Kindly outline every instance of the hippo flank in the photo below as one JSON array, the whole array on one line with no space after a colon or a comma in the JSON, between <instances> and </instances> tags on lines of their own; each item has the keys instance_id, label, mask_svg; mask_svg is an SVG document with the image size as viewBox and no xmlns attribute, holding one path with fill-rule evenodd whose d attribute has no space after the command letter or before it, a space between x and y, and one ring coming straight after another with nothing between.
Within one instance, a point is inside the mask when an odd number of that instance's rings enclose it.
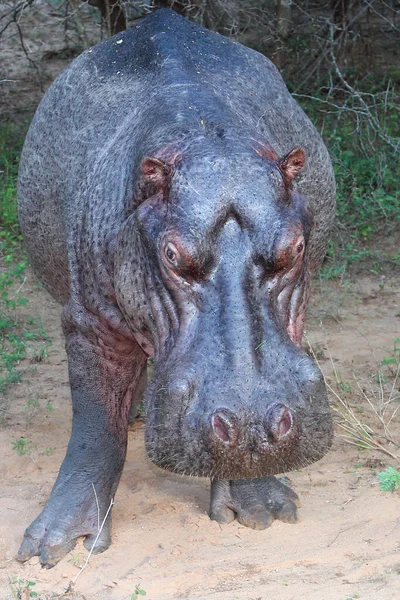
<instances>
[{"instance_id":1,"label":"hippo flank","mask_svg":"<svg viewBox=\"0 0 400 600\"><path fill-rule=\"evenodd\" d=\"M18 188L20 221L32 266L43 285L62 306L62 325L66 340L73 405L73 428L67 451L47 506L26 531L18 556L22 562L37 554L43 566L51 567L73 547L77 538L84 535L86 548L91 548L98 530L98 514L94 486L102 520L117 488L125 457L130 409L141 400L148 357L154 357L154 375L145 393L147 409L146 446L150 459L165 470L211 478L210 518L226 523L236 518L245 526L262 529L276 519L295 523L297 494L272 475L317 462L328 450L332 437L332 426L323 376L300 346L311 279L324 257L335 212L335 182L328 153L317 131L291 96L275 66L263 55L192 23L170 10L158 10L134 27L84 52L56 79L41 102L28 133L22 155ZM99 553L110 545L110 517L94 547Z\"/></svg>"}]
</instances>

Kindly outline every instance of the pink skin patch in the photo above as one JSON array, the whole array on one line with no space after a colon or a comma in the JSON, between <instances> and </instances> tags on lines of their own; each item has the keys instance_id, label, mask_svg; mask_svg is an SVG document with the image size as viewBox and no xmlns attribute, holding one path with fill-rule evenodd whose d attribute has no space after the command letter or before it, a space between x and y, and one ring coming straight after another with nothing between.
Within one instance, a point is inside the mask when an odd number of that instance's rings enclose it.
<instances>
[{"instance_id":1,"label":"pink skin patch","mask_svg":"<svg viewBox=\"0 0 400 600\"><path fill-rule=\"evenodd\" d=\"M297 346L301 347L305 315L304 282L301 278L305 248L305 243L301 226L295 225L279 242L276 252L275 267L277 272L275 281L273 285L278 290L277 303L277 310L284 322L284 325L290 338Z\"/></svg>"},{"instance_id":2,"label":"pink skin patch","mask_svg":"<svg viewBox=\"0 0 400 600\"><path fill-rule=\"evenodd\" d=\"M220 416L216 415L215 414L212 418L212 425L215 433L224 443L228 443L230 440L228 428L226 423Z\"/></svg>"},{"instance_id":3,"label":"pink skin patch","mask_svg":"<svg viewBox=\"0 0 400 600\"><path fill-rule=\"evenodd\" d=\"M256 147L253 148L258 155L269 160L275 161L279 161L279 157L275 150L268 143L258 140L254 139L253 141L256 143Z\"/></svg>"},{"instance_id":4,"label":"pink skin patch","mask_svg":"<svg viewBox=\"0 0 400 600\"><path fill-rule=\"evenodd\" d=\"M290 319L289 324L287 328L288 334L290 338L298 347L302 347L302 339L304 330L305 314L303 310L298 313L296 318L294 320Z\"/></svg>"},{"instance_id":5,"label":"pink skin patch","mask_svg":"<svg viewBox=\"0 0 400 600\"><path fill-rule=\"evenodd\" d=\"M285 410L282 415L277 428L278 439L285 435L289 432L292 427L292 417L289 411Z\"/></svg>"},{"instance_id":6,"label":"pink skin patch","mask_svg":"<svg viewBox=\"0 0 400 600\"><path fill-rule=\"evenodd\" d=\"M142 334L138 332L134 332L134 336L137 342L141 348L150 358L154 358L154 347L150 343Z\"/></svg>"}]
</instances>

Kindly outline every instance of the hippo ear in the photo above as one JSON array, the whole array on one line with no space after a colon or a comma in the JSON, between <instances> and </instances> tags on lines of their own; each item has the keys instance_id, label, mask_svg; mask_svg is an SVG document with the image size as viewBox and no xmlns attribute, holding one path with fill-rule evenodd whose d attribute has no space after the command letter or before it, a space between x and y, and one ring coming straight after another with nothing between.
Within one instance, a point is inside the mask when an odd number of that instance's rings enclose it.
<instances>
[{"instance_id":1,"label":"hippo ear","mask_svg":"<svg viewBox=\"0 0 400 600\"><path fill-rule=\"evenodd\" d=\"M296 147L287 154L282 158L277 161L277 165L281 172L283 176L284 180L287 185L290 185L301 170L304 166L306 157L304 149L300 147Z\"/></svg>"},{"instance_id":2,"label":"hippo ear","mask_svg":"<svg viewBox=\"0 0 400 600\"><path fill-rule=\"evenodd\" d=\"M172 166L157 158L153 157L146 157L141 164L135 188L134 197L134 204L136 207L149 198L161 192L164 200L165 198L166 200L170 184L172 173Z\"/></svg>"},{"instance_id":3,"label":"hippo ear","mask_svg":"<svg viewBox=\"0 0 400 600\"><path fill-rule=\"evenodd\" d=\"M263 141L257 140L259 139L252 138L253 143L253 148L258 155L270 160L275 161L280 160L278 155L271 145Z\"/></svg>"},{"instance_id":4,"label":"hippo ear","mask_svg":"<svg viewBox=\"0 0 400 600\"><path fill-rule=\"evenodd\" d=\"M171 171L171 166L160 160L154 157L148 157L143 160L141 167L142 173L146 182L150 183L155 185L157 189L165 189L168 185L170 179Z\"/></svg>"}]
</instances>

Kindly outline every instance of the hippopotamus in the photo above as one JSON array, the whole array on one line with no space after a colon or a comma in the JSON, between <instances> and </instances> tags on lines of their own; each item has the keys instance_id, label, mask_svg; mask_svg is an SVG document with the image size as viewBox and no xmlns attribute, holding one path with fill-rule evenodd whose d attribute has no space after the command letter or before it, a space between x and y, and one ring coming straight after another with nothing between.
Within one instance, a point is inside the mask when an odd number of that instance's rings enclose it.
<instances>
[{"instance_id":1,"label":"hippopotamus","mask_svg":"<svg viewBox=\"0 0 400 600\"><path fill-rule=\"evenodd\" d=\"M51 567L73 547L78 537L85 536L85 547L99 553L110 545L111 514L97 531L112 503L125 460L130 410L141 401L149 356L154 360L154 374L144 393L147 410L145 441L148 457L159 467L177 473L211 478L210 518L226 524L236 518L245 526L264 529L275 519L296 522L297 494L275 475L309 465L323 456L332 444L332 425L323 374L301 346L311 279L323 260L335 211L335 182L329 154L318 132L288 91L276 67L265 56L191 22L169 9L157 10L135 26L83 52L59 75L46 93L32 121L22 153L18 189L20 223L32 267L47 290L61 304L73 408L72 433L61 468L46 506L26 531L18 556L22 562L37 554L43 566Z\"/></svg>"}]
</instances>

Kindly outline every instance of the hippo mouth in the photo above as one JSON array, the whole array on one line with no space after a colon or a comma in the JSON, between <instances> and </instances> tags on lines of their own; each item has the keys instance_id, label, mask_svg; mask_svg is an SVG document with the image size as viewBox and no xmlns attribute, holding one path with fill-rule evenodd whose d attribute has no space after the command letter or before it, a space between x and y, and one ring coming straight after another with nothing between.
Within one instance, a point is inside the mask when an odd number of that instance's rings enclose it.
<instances>
[{"instance_id":1,"label":"hippo mouth","mask_svg":"<svg viewBox=\"0 0 400 600\"><path fill-rule=\"evenodd\" d=\"M175 436L171 435L171 431L159 425L155 428L151 422L151 410L148 415L149 419L146 432L146 449L151 461L162 469L180 474L221 479L249 479L263 477L302 468L319 460L327 453L332 443L332 420L328 409L311 418L309 412L298 407L295 412L277 403L268 409L264 418L258 418L253 415L246 416L238 427L229 411L222 409L215 411L212 416L180 419L180 426Z\"/></svg>"}]
</instances>

